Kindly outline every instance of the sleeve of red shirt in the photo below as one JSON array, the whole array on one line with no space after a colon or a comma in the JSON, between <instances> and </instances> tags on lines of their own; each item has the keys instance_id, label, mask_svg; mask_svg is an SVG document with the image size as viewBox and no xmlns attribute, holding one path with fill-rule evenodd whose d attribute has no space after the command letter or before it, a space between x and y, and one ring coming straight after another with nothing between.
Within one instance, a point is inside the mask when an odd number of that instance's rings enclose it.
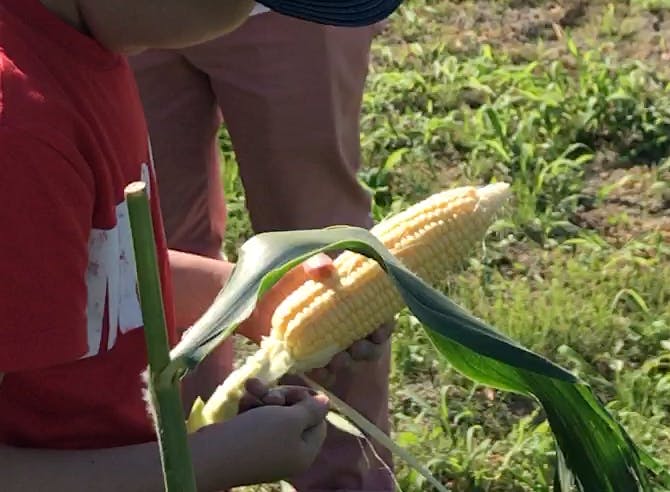
<instances>
[{"instance_id":1,"label":"sleeve of red shirt","mask_svg":"<svg viewBox=\"0 0 670 492\"><path fill-rule=\"evenodd\" d=\"M87 352L87 333L86 318L87 290L85 278L88 260L88 245L93 205L93 181L87 166L77 163L78 156L66 156L38 137L34 137L22 131L0 126L0 281L0 372L7 373L47 367L76 360Z\"/></svg>"}]
</instances>

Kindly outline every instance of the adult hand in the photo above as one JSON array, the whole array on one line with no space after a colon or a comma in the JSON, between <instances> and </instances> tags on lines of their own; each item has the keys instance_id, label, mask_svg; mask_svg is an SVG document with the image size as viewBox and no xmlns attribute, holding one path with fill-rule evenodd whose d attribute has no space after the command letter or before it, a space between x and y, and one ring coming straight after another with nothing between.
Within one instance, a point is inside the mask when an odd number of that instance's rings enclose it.
<instances>
[{"instance_id":1,"label":"adult hand","mask_svg":"<svg viewBox=\"0 0 670 492\"><path fill-rule=\"evenodd\" d=\"M355 342L346 350L335 355L325 367L315 369L306 374L312 379L325 387L332 386L335 382L338 373L355 367L356 363L367 362L374 362L380 359L385 351L393 330L393 324L389 323L381 326L366 338Z\"/></svg>"}]
</instances>

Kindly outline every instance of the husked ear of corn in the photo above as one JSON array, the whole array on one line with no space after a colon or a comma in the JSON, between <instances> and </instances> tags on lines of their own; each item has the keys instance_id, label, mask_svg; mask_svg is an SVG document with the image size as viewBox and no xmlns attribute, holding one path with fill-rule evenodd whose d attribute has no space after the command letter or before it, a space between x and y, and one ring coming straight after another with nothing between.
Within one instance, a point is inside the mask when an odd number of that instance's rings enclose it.
<instances>
[{"instance_id":1,"label":"husked ear of corn","mask_svg":"<svg viewBox=\"0 0 670 492\"><path fill-rule=\"evenodd\" d=\"M324 366L338 353L346 349L353 343L368 336L383 323L390 321L405 305L392 281L375 260L346 250L333 261L336 271L332 277L322 281L308 280L286 297L274 312L270 335L262 340L259 350L251 356L220 385L206 404L196 402L187 426L191 432L205 425L230 418L237 413L239 400L243 394L245 382L254 376L267 384L273 384L286 373L300 373ZM510 194L508 184L498 183L481 187L464 186L438 193L377 224L371 231L404 266L430 284L444 279L447 274L458 269L480 243Z\"/></svg>"}]
</instances>

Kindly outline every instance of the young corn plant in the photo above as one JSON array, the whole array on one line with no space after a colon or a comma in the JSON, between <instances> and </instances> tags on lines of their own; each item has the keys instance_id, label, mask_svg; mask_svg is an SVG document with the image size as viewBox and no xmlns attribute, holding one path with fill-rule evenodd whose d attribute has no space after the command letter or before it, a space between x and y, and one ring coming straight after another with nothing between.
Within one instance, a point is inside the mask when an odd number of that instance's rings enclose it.
<instances>
[{"instance_id":1,"label":"young corn plant","mask_svg":"<svg viewBox=\"0 0 670 492\"><path fill-rule=\"evenodd\" d=\"M288 372L300 374L319 366L407 306L416 317L436 349L454 368L475 381L489 386L534 397L544 408L558 447L554 489L567 491L573 484L583 491L626 492L651 490L647 473L661 470L650 456L644 455L584 382L559 366L519 345L468 313L430 285L457 267L481 240L508 197L509 186L501 183L479 188L463 187L442 192L378 224L372 231L354 227L336 227L317 230L265 233L253 237L242 246L233 275L207 312L187 332L170 354L170 362L150 377L157 391L172 387L199 364L251 314L257 302L285 273L315 253L346 250L335 260L336 278L320 282L308 281L285 299L275 312L271 333L242 367L228 377L208 402L197 401L187 421L173 423L190 431L234 416L244 383L251 376L272 383ZM335 408L376 439L407 460L439 490L446 490L428 471L343 402L335 399ZM164 424L160 400L153 399L158 425Z\"/></svg>"}]
</instances>

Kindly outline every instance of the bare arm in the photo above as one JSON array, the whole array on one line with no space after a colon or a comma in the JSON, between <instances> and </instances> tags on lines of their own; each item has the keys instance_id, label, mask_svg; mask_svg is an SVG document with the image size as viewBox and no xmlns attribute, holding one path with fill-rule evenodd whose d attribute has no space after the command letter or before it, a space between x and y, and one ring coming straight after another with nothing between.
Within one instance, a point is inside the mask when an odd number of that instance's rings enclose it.
<instances>
[{"instance_id":1,"label":"bare arm","mask_svg":"<svg viewBox=\"0 0 670 492\"><path fill-rule=\"evenodd\" d=\"M199 256L170 249L169 256L174 296L174 306L177 327L186 328L192 325L208 308L230 277L234 265L226 261Z\"/></svg>"},{"instance_id":2,"label":"bare arm","mask_svg":"<svg viewBox=\"0 0 670 492\"><path fill-rule=\"evenodd\" d=\"M170 250L169 255L173 285L176 322L178 327L186 328L192 325L211 305L218 294L228 281L232 272L234 264L223 260L209 258L182 252ZM254 341L259 342L261 337L269 332L269 317L274 309L276 301L270 303L269 300L261 304L263 315L262 320L253 319L246 323L242 323L236 332ZM273 300L276 297L282 298L298 285L296 279L281 281L282 289L276 288L271 291ZM307 273L303 273L299 280L303 281Z\"/></svg>"},{"instance_id":3,"label":"bare arm","mask_svg":"<svg viewBox=\"0 0 670 492\"><path fill-rule=\"evenodd\" d=\"M102 492L119 490L132 491L162 492L163 488L160 459L157 444L152 442L141 445L113 448L104 450L67 451L16 448L0 445L0 463L3 470L3 489L8 492L28 490L67 490L73 492L95 490ZM5 375L0 373L0 385Z\"/></svg>"},{"instance_id":4,"label":"bare arm","mask_svg":"<svg viewBox=\"0 0 670 492\"><path fill-rule=\"evenodd\" d=\"M248 16L254 5L254 0L145 0L141 1L131 0L78 0L78 7L86 25L96 39L111 50L127 54L135 53L150 48L180 48L202 43L223 35L237 28Z\"/></svg>"},{"instance_id":5,"label":"bare arm","mask_svg":"<svg viewBox=\"0 0 670 492\"><path fill-rule=\"evenodd\" d=\"M173 286L175 310L177 325L180 329L185 329L192 325L205 311L212 303L217 295L228 280L234 265L228 262L181 252L170 250L169 254ZM221 364L221 358L217 356L217 351L224 351L226 347L221 347L214 352L198 366L195 371L184 378L182 386L182 394L184 409L188 414L196 397L209 398L214 390L222 381L225 374Z\"/></svg>"},{"instance_id":6,"label":"bare arm","mask_svg":"<svg viewBox=\"0 0 670 492\"><path fill-rule=\"evenodd\" d=\"M313 461L325 437L325 417L328 407L327 400L320 397L304 397L302 401L287 407L263 407L252 410L222 424L207 427L188 437L199 492L212 492L239 486L272 482L303 472ZM163 478L157 443L151 442L144 444L106 449L84 450L50 450L17 448L0 445L0 466L3 471L2 492L20 492L36 490L66 490L70 492L88 492L92 490L99 492L164 492Z\"/></svg>"},{"instance_id":7,"label":"bare arm","mask_svg":"<svg viewBox=\"0 0 670 492\"><path fill-rule=\"evenodd\" d=\"M20 492L32 490L66 490L70 492L88 492L92 490L99 492L163 492L164 488L158 448L155 442L145 444L105 449L73 451L26 449L7 447L0 447L0 461L3 471L3 492ZM199 491L205 492L226 489L237 486L258 483L265 478L262 470L267 463L259 463L252 467L251 458L254 454L254 449L246 449L247 456L236 456L241 450L240 439L246 437L227 424L229 433L211 432L218 430L212 427L191 436L190 442ZM231 465L236 460L249 464L247 468ZM253 477L258 472L258 478Z\"/></svg>"},{"instance_id":8,"label":"bare arm","mask_svg":"<svg viewBox=\"0 0 670 492\"><path fill-rule=\"evenodd\" d=\"M40 450L0 447L0 461L3 471L3 489L9 492L28 490L67 490L73 492L92 490L103 492L116 490L158 492L162 491L160 460L156 443L149 444L105 450L65 451Z\"/></svg>"}]
</instances>

